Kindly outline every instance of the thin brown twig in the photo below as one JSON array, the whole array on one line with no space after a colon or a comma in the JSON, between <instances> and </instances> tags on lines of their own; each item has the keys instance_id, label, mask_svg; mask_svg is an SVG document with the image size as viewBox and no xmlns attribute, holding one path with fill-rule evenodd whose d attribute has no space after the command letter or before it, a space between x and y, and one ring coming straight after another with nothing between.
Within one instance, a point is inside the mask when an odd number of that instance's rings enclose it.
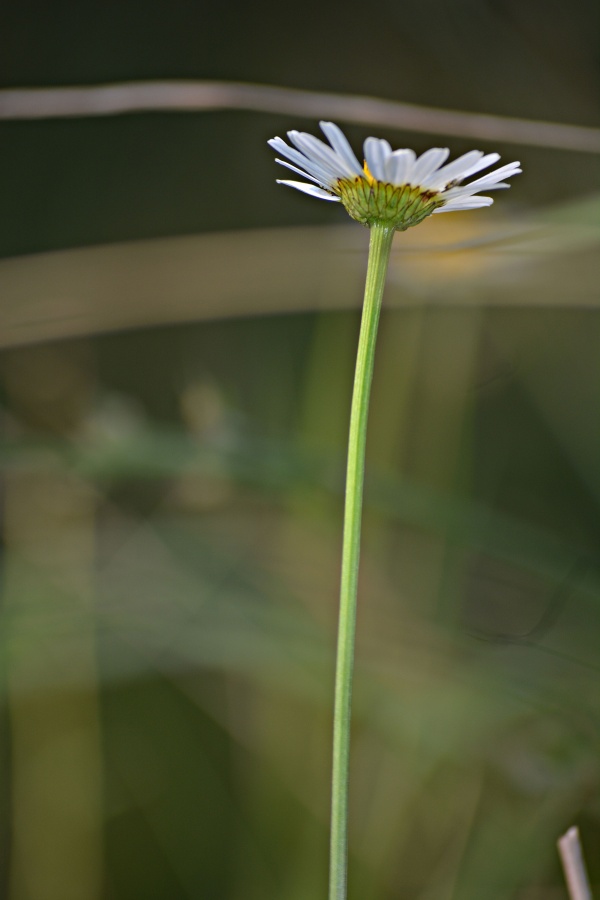
<instances>
[{"instance_id":1,"label":"thin brown twig","mask_svg":"<svg viewBox=\"0 0 600 900\"><path fill-rule=\"evenodd\" d=\"M0 89L0 119L15 120L127 114L152 111L199 111L233 109L301 116L310 118L329 117L344 121L409 131L444 135L591 153L600 153L600 129L589 127L434 108L364 96L325 93L275 86L237 82L166 80L71 87Z\"/></svg>"}]
</instances>

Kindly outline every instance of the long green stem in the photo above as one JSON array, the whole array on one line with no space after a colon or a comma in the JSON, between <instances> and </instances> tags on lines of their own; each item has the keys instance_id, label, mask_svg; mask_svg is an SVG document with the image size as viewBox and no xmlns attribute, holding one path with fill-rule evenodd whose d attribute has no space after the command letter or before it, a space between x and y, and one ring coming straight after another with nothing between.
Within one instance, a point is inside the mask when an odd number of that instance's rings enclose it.
<instances>
[{"instance_id":1,"label":"long green stem","mask_svg":"<svg viewBox=\"0 0 600 900\"><path fill-rule=\"evenodd\" d=\"M382 298L394 229L375 223L370 230L369 256L351 409L345 499L342 565L335 688L332 787L329 900L346 900L347 888L348 786L352 679L354 654L357 588L359 563L365 452L368 410L376 340Z\"/></svg>"}]
</instances>

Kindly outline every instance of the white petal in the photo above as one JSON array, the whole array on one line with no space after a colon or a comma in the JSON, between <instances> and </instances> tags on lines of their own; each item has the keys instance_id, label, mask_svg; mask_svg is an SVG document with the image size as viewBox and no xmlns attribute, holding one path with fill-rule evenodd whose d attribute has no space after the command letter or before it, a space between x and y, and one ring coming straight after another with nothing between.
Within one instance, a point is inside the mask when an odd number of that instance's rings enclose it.
<instances>
[{"instance_id":1,"label":"white petal","mask_svg":"<svg viewBox=\"0 0 600 900\"><path fill-rule=\"evenodd\" d=\"M506 177L510 177L521 172L518 161L504 166L468 184L455 187L443 193L448 199L475 194L483 190L492 190L511 187L500 179Z\"/></svg>"},{"instance_id":2,"label":"white petal","mask_svg":"<svg viewBox=\"0 0 600 900\"><path fill-rule=\"evenodd\" d=\"M462 198L471 198L478 194L478 188L469 186L465 186L463 187L459 187L453 188L448 191L443 192L444 201L447 203L454 202ZM497 185L488 185L486 189L489 190L493 190L497 188ZM507 184L503 184L502 187L511 187Z\"/></svg>"},{"instance_id":3,"label":"white petal","mask_svg":"<svg viewBox=\"0 0 600 900\"><path fill-rule=\"evenodd\" d=\"M346 163L355 175L364 175L363 170L350 145L347 139L339 127L331 122L322 121L319 123L322 130L333 148Z\"/></svg>"},{"instance_id":4,"label":"white petal","mask_svg":"<svg viewBox=\"0 0 600 900\"><path fill-rule=\"evenodd\" d=\"M496 162L500 159L500 155L497 153L491 153L481 157L481 159L475 163L466 171L462 174L461 178L464 179L483 169L488 167Z\"/></svg>"},{"instance_id":5,"label":"white petal","mask_svg":"<svg viewBox=\"0 0 600 900\"><path fill-rule=\"evenodd\" d=\"M369 136L364 143L364 153L368 168L372 176L379 181L386 181L386 162L392 153L391 147L387 141Z\"/></svg>"},{"instance_id":6,"label":"white petal","mask_svg":"<svg viewBox=\"0 0 600 900\"><path fill-rule=\"evenodd\" d=\"M317 198L336 202L340 202L339 198L318 187L302 182L287 180L277 180L277 183L292 187Z\"/></svg>"},{"instance_id":7,"label":"white petal","mask_svg":"<svg viewBox=\"0 0 600 900\"><path fill-rule=\"evenodd\" d=\"M479 189L490 186L497 182L502 182L504 178L512 177L514 175L519 174L523 171L519 167L521 163L515 162L501 167L494 171L489 173L474 181L469 183L468 187L478 186Z\"/></svg>"},{"instance_id":8,"label":"white petal","mask_svg":"<svg viewBox=\"0 0 600 900\"><path fill-rule=\"evenodd\" d=\"M279 164L314 182L319 185L324 187L327 183L318 180L304 171L283 160L276 158L275 161Z\"/></svg>"},{"instance_id":9,"label":"white petal","mask_svg":"<svg viewBox=\"0 0 600 900\"><path fill-rule=\"evenodd\" d=\"M386 163L386 181L396 185L402 185L410 182L414 163L417 155L411 149L400 149L391 154Z\"/></svg>"},{"instance_id":10,"label":"white petal","mask_svg":"<svg viewBox=\"0 0 600 900\"><path fill-rule=\"evenodd\" d=\"M449 156L449 148L431 148L423 153L415 162L412 173L413 184L418 185L426 186L427 179L433 175L443 164Z\"/></svg>"},{"instance_id":11,"label":"white petal","mask_svg":"<svg viewBox=\"0 0 600 900\"><path fill-rule=\"evenodd\" d=\"M354 177L354 173L350 169L344 160L334 150L319 139L310 134L291 131L287 134L294 145L312 160L322 166L324 170L329 172L334 179L341 178Z\"/></svg>"},{"instance_id":12,"label":"white petal","mask_svg":"<svg viewBox=\"0 0 600 900\"><path fill-rule=\"evenodd\" d=\"M472 150L450 163L439 169L427 182L427 188L440 189L450 182L460 178L464 178L467 172L482 159L484 155L482 151Z\"/></svg>"},{"instance_id":13,"label":"white petal","mask_svg":"<svg viewBox=\"0 0 600 900\"><path fill-rule=\"evenodd\" d=\"M493 204L493 198L489 197L473 196L458 198L451 200L446 204L433 211L436 213L473 209L486 207Z\"/></svg>"},{"instance_id":14,"label":"white petal","mask_svg":"<svg viewBox=\"0 0 600 900\"><path fill-rule=\"evenodd\" d=\"M304 169L320 183L327 184L334 184L337 179L332 177L329 171L319 164L309 159L297 150L291 148L280 138L275 138L268 142L271 147Z\"/></svg>"}]
</instances>

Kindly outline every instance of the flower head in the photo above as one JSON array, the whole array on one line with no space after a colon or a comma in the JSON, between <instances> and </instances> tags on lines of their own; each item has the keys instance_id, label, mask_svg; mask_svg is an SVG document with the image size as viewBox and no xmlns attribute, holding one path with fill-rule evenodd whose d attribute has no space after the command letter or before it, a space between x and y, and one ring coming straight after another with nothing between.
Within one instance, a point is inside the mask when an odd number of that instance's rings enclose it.
<instances>
[{"instance_id":1,"label":"flower head","mask_svg":"<svg viewBox=\"0 0 600 900\"><path fill-rule=\"evenodd\" d=\"M431 214L490 206L494 202L491 197L478 195L480 191L510 187L503 180L521 172L520 162L509 163L465 185L464 180L496 163L500 158L499 154L472 150L450 163L446 162L450 151L446 148L431 148L418 157L412 149L393 150L386 140L370 137L364 143L364 166L360 164L342 130L332 122L321 122L320 126L329 144L307 133L293 131L287 132L292 147L279 137L270 140L268 145L287 158L275 160L313 183L287 180L277 181L318 198L342 203L351 217L368 226L376 222L404 230L418 223Z\"/></svg>"}]
</instances>

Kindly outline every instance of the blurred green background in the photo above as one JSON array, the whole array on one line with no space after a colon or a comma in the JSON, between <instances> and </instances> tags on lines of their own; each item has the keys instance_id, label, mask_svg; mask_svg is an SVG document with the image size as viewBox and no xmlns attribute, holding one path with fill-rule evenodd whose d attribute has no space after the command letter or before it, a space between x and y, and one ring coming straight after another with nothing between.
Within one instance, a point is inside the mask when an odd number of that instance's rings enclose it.
<instances>
[{"instance_id":1,"label":"blurred green background","mask_svg":"<svg viewBox=\"0 0 600 900\"><path fill-rule=\"evenodd\" d=\"M314 118L231 110L1 122L0 320L2 512L0 896L13 900L304 900L326 896L331 713L346 430L368 234L337 208L280 188L268 138L294 128L317 132ZM369 438L352 754L350 900L549 900L567 897L554 843L570 824L579 824L593 882L600 883L600 373L598 156L587 152L341 123L357 148L369 133L420 151L438 143L458 154L475 145L521 161L524 172L491 209L436 217L396 239L378 347ZM154 0L98 3L33 1L2 6L2 87L45 87L166 78L235 80L598 127L598 10L592 0L485 0L283 5Z\"/></svg>"}]
</instances>

